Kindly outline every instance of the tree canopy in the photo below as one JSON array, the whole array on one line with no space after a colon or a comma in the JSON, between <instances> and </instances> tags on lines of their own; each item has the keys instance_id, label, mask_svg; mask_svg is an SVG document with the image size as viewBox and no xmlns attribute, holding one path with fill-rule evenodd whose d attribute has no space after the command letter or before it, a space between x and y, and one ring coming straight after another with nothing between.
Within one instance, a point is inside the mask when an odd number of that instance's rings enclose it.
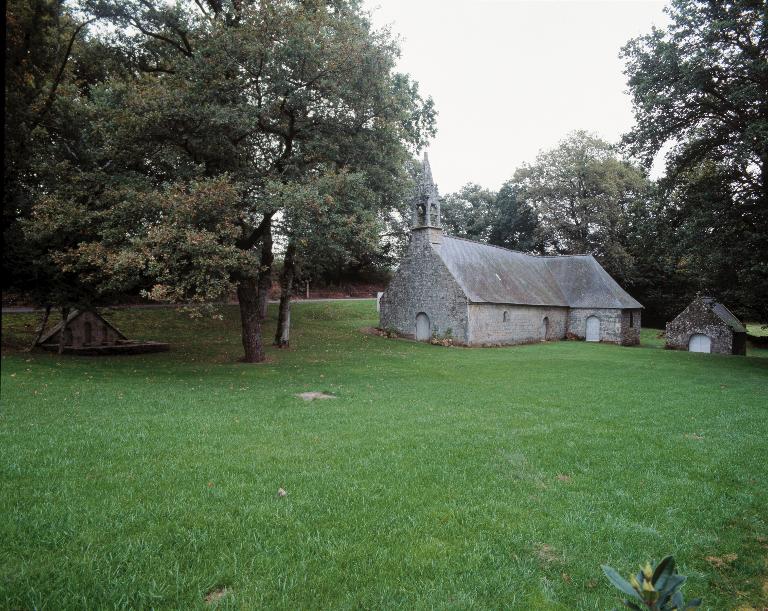
<instances>
[{"instance_id":1,"label":"tree canopy","mask_svg":"<svg viewBox=\"0 0 768 611\"><path fill-rule=\"evenodd\" d=\"M763 0L673 0L668 8L670 25L630 41L623 50L629 87L632 95L636 124L623 143L648 166L665 146L670 147L662 186L670 205L667 214L677 230L669 248L686 251L685 263L699 279L699 288L719 292L740 310L764 320L768 319L768 51L768 6Z\"/></svg>"},{"instance_id":2,"label":"tree canopy","mask_svg":"<svg viewBox=\"0 0 768 611\"><path fill-rule=\"evenodd\" d=\"M565 138L557 147L540 153L534 162L521 166L497 193L472 184L466 186L457 193L446 196L443 208L443 221L446 229L456 235L533 253L568 254L590 253L596 256L611 274L624 282L633 280L635 260L632 253L632 241L638 216L648 203L652 186L641 169L620 157L616 147L585 131L577 131Z\"/></svg>"},{"instance_id":3,"label":"tree canopy","mask_svg":"<svg viewBox=\"0 0 768 611\"><path fill-rule=\"evenodd\" d=\"M649 183L642 171L627 161L620 158L614 146L582 130L569 135L554 149L540 153L534 163L524 165L515 172L513 179L518 188L518 198L529 205L538 218L538 236L547 252L558 254L590 253L596 256L610 273L625 281L631 277L633 261L627 247L632 212L635 207L644 204L643 200L649 189Z\"/></svg>"},{"instance_id":4,"label":"tree canopy","mask_svg":"<svg viewBox=\"0 0 768 611\"><path fill-rule=\"evenodd\" d=\"M381 214L399 200L405 161L433 133L434 112L431 100L420 97L417 85L394 69L398 48L389 32L374 30L356 2L275 0L260 2L182 2L174 4L128 1L93 0L84 4L85 18L102 20L111 26L90 33L96 43L110 50L120 65L75 98L85 122L77 138L89 148L87 157L50 154L43 166L56 176L49 189L36 193L30 212L22 221L29 237L73 236L77 238L49 246L48 256L60 273L75 272L78 278L89 277L100 290L131 279L136 286L148 282L151 296L176 301L210 302L237 291L242 303L246 360L262 360L257 297L245 299L244 291L256 291L259 277L267 277L272 256L272 226L277 217L293 221L307 215L286 205L309 206L305 198L275 197L275 185L311 185L327 176L359 174L371 195L355 200L370 211L357 210L356 215ZM328 199L350 205L349 197Z\"/></svg>"}]
</instances>

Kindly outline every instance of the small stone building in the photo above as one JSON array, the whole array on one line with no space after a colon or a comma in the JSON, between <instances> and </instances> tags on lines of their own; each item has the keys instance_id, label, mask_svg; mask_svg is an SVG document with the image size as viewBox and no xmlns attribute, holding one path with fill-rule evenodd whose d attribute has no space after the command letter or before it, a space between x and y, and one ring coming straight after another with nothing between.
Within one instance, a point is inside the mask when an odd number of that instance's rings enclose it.
<instances>
[{"instance_id":1,"label":"small stone building","mask_svg":"<svg viewBox=\"0 0 768 611\"><path fill-rule=\"evenodd\" d=\"M63 321L57 324L40 338L38 345L44 349L57 350L61 341L61 334L64 333L64 352L85 355L113 354L126 353L130 354L139 353L167 351L169 347L168 343L154 342L142 342L130 340L114 326L96 312L92 310L79 310L75 309L70 312L65 325Z\"/></svg>"},{"instance_id":2,"label":"small stone building","mask_svg":"<svg viewBox=\"0 0 768 611\"><path fill-rule=\"evenodd\" d=\"M450 336L456 343L468 345L514 344L563 339L567 337L629 345L639 344L642 306L619 286L591 255L565 256L536 256L445 235L440 224L440 203L426 155L423 174L414 202L411 240L405 257L380 300L380 327L419 340Z\"/></svg>"},{"instance_id":3,"label":"small stone building","mask_svg":"<svg viewBox=\"0 0 768 611\"><path fill-rule=\"evenodd\" d=\"M672 321L666 324L666 348L696 352L741 355L746 355L746 329L736 316L714 298L700 295L682 312Z\"/></svg>"}]
</instances>

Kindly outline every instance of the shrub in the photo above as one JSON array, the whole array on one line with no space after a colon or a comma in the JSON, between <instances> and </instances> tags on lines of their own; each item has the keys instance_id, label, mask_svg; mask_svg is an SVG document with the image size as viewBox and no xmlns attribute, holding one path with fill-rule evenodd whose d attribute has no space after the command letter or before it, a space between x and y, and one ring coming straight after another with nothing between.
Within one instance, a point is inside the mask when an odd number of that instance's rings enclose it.
<instances>
[{"instance_id":1,"label":"shrub","mask_svg":"<svg viewBox=\"0 0 768 611\"><path fill-rule=\"evenodd\" d=\"M639 610L648 609L656 611L680 611L697 608L701 603L701 599L695 599L689 602L685 603L680 589L687 578L677 574L674 557L667 555L654 569L648 562L636 576L632 574L629 581L625 580L611 567L603 565L602 569L606 576L614 586L631 598L623 600L623 605L631 609Z\"/></svg>"}]
</instances>

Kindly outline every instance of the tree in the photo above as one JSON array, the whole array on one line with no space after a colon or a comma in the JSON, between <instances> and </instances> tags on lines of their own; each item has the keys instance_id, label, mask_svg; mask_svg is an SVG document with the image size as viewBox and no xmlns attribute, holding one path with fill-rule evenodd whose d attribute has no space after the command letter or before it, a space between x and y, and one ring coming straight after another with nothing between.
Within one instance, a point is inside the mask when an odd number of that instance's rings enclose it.
<instances>
[{"instance_id":1,"label":"tree","mask_svg":"<svg viewBox=\"0 0 768 611\"><path fill-rule=\"evenodd\" d=\"M111 80L92 92L92 108L99 122L100 154L110 159L110 181L90 205L99 211L98 229L57 256L73 269L92 260L90 254L104 249L104 236L123 236L123 242L106 248L116 261L138 251L144 255L143 273L156 280L150 295L172 301L210 302L233 290L240 300L245 359L254 363L263 359L259 281L271 266L272 225L283 209L270 195L274 183L301 184L331 167L365 172L369 186L386 200L410 147L418 147L433 130L434 114L430 100L422 100L414 83L393 70L397 47L387 32L374 32L356 3L279 0L251 3L213 1L175 4L95 0L87 5L92 15L111 21L115 29L103 32L104 41L121 53L131 77ZM128 226L120 211L103 205L108 198L123 190L134 201Z\"/></svg>"},{"instance_id":2,"label":"tree","mask_svg":"<svg viewBox=\"0 0 768 611\"><path fill-rule=\"evenodd\" d=\"M30 301L45 308L36 339L41 336L53 305L59 305L65 323L71 307L89 307L108 297L104 291L96 291L92 278L61 265L56 254L74 246L88 229L87 222L77 216L83 206L101 187L99 157L90 145L91 115L80 102L88 99L91 88L119 67L110 51L86 36L93 19L75 15L64 3L50 0L14 1L8 3L6 14L7 44L5 62L6 87L5 110L3 235L3 287L22 294ZM56 207L71 221L67 227L48 213Z\"/></svg>"},{"instance_id":3,"label":"tree","mask_svg":"<svg viewBox=\"0 0 768 611\"><path fill-rule=\"evenodd\" d=\"M496 196L488 237L488 243L507 248L527 252L543 253L543 245L537 237L538 233L538 222L532 207L518 197L517 188L512 181L507 181L501 188Z\"/></svg>"},{"instance_id":4,"label":"tree","mask_svg":"<svg viewBox=\"0 0 768 611\"><path fill-rule=\"evenodd\" d=\"M554 149L540 153L533 164L525 165L516 171L510 185L516 190L517 198L532 209L538 220L537 236L546 252L557 254L589 253L595 255L609 272L623 282L632 278L633 259L627 248L626 237L630 232L631 211L638 205L642 206L650 185L641 170L617 156L615 147L595 136L581 130L571 134Z\"/></svg>"},{"instance_id":5,"label":"tree","mask_svg":"<svg viewBox=\"0 0 768 611\"><path fill-rule=\"evenodd\" d=\"M470 182L455 193L449 194L443 199L441 210L443 228L454 236L488 243L507 248L529 252L540 252L543 247L536 238L537 220L530 206L518 198L516 186L509 180L497 193Z\"/></svg>"},{"instance_id":6,"label":"tree","mask_svg":"<svg viewBox=\"0 0 768 611\"><path fill-rule=\"evenodd\" d=\"M468 183L456 193L449 194L443 198L441 205L441 218L444 229L453 235L459 237L484 242L488 241L496 203L496 193L473 183Z\"/></svg>"},{"instance_id":7,"label":"tree","mask_svg":"<svg viewBox=\"0 0 768 611\"><path fill-rule=\"evenodd\" d=\"M76 20L60 3L52 0L10 0L6 8L5 101L4 143L3 232L3 287L21 292L38 304L51 303L55 295L59 301L69 293L67 283L58 280L53 266L45 256L46 246L38 242L28 240L23 231L23 223L29 219L34 199L39 191L51 188L46 182L50 175L40 175L40 169L63 162L61 153L68 137L78 132L80 124L65 101L78 93L76 84L79 80L73 58L83 47L83 38L88 22Z\"/></svg>"},{"instance_id":8,"label":"tree","mask_svg":"<svg viewBox=\"0 0 768 611\"><path fill-rule=\"evenodd\" d=\"M672 147L667 156L667 174L663 183L667 198L675 201L677 220L683 223L678 239L687 245L690 263L706 284L716 282L717 286L699 287L726 291L741 311L768 321L768 119L768 4L760 0L672 0L668 12L671 22L666 30L655 29L649 34L630 41L622 50L637 123L623 141L631 153L641 158L647 167L664 146ZM715 266L729 270L727 274L713 273Z\"/></svg>"},{"instance_id":9,"label":"tree","mask_svg":"<svg viewBox=\"0 0 768 611\"><path fill-rule=\"evenodd\" d=\"M281 291L277 326L274 343L278 347L288 347L291 323L290 310L293 287L300 277L321 273L327 266L348 261L359 253L369 253L378 249L381 221L377 206L377 194L371 190L365 174L330 170L322 174L310 177L306 181L287 183L275 182L271 184L270 201L280 202L282 214L276 229L286 243L280 275Z\"/></svg>"}]
</instances>

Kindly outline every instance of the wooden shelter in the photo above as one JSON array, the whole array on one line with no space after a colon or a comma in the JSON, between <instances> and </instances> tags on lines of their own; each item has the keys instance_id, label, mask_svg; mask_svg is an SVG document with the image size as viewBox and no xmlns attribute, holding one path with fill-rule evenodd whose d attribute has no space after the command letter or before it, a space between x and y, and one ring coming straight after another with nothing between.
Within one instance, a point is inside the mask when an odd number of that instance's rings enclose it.
<instances>
[{"instance_id":1,"label":"wooden shelter","mask_svg":"<svg viewBox=\"0 0 768 611\"><path fill-rule=\"evenodd\" d=\"M130 354L165 351L169 350L169 344L165 343L148 341L144 342L130 340L118 329L94 310L73 310L66 319L66 324L63 320L42 336L38 342L38 346L48 350L58 350L63 336L65 353L87 355L116 354Z\"/></svg>"}]
</instances>

